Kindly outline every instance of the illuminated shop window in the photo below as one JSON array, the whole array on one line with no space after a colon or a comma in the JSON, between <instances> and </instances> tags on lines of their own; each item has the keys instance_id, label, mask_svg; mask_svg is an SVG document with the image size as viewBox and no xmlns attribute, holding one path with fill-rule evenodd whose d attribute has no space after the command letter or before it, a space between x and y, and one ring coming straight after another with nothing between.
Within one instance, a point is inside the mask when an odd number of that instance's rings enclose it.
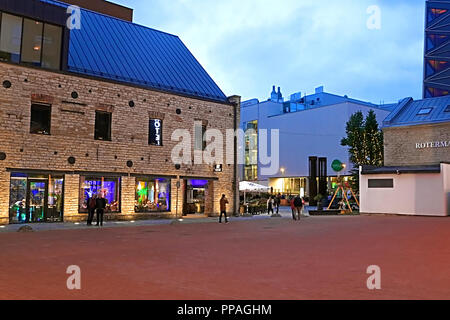
<instances>
[{"instance_id":1,"label":"illuminated shop window","mask_svg":"<svg viewBox=\"0 0 450 320\"><path fill-rule=\"evenodd\" d=\"M135 208L135 212L163 212L170 211L170 187L171 179L156 178L158 179L144 179L138 178L136 181L136 189Z\"/></svg>"},{"instance_id":2,"label":"illuminated shop window","mask_svg":"<svg viewBox=\"0 0 450 320\"><path fill-rule=\"evenodd\" d=\"M80 205L79 212L82 213L87 213L89 200L93 197L97 197L102 196L105 198L107 205L105 213L116 213L120 212L120 178L116 177L104 177L80 176Z\"/></svg>"},{"instance_id":3,"label":"illuminated shop window","mask_svg":"<svg viewBox=\"0 0 450 320\"><path fill-rule=\"evenodd\" d=\"M25 223L48 222L61 222L63 219L63 187L64 179L62 176L45 174L40 175L38 174L12 173L10 180L10 194L9 211L10 223Z\"/></svg>"}]
</instances>

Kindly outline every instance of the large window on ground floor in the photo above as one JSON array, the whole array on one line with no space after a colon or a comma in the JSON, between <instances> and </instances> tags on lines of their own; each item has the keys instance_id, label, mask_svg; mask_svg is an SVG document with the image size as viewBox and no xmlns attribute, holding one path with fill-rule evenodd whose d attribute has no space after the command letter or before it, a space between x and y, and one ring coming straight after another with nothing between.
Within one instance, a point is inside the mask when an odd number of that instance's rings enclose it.
<instances>
[{"instance_id":1,"label":"large window on ground floor","mask_svg":"<svg viewBox=\"0 0 450 320\"><path fill-rule=\"evenodd\" d=\"M107 206L105 212L106 213L116 213L120 212L120 177L88 176L80 176L80 190L79 213L88 213L88 205L89 201L93 196L97 197L102 196L106 199Z\"/></svg>"},{"instance_id":2,"label":"large window on ground floor","mask_svg":"<svg viewBox=\"0 0 450 320\"><path fill-rule=\"evenodd\" d=\"M136 178L136 185L135 211L140 213L143 212L165 212L170 211L170 188L171 180L163 178Z\"/></svg>"},{"instance_id":3,"label":"large window on ground floor","mask_svg":"<svg viewBox=\"0 0 450 320\"><path fill-rule=\"evenodd\" d=\"M9 211L10 223L54 222L59 222L63 220L63 187L64 179L62 175L42 174L11 173L10 184L10 194Z\"/></svg>"}]
</instances>

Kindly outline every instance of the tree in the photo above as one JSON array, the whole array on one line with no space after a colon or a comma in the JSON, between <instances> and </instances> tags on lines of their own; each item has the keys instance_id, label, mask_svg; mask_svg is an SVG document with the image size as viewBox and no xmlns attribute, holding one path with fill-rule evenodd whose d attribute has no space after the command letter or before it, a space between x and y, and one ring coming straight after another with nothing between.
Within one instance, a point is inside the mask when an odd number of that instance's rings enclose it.
<instances>
[{"instance_id":1,"label":"tree","mask_svg":"<svg viewBox=\"0 0 450 320\"><path fill-rule=\"evenodd\" d=\"M353 177L352 182L352 188L359 191L359 166L362 165L383 166L384 162L384 156L383 133L380 129L374 111L370 110L366 118L364 120L363 112L359 111L352 115L346 125L346 132L347 136L341 140L341 145L349 147L350 161L355 165L351 171Z\"/></svg>"}]
</instances>

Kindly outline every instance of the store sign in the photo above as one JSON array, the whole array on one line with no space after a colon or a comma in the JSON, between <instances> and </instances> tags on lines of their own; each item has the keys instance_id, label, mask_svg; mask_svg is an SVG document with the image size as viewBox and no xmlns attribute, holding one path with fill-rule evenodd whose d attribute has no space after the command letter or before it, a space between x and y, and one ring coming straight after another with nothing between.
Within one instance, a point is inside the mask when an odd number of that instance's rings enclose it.
<instances>
[{"instance_id":1,"label":"store sign","mask_svg":"<svg viewBox=\"0 0 450 320\"><path fill-rule=\"evenodd\" d=\"M432 142L416 143L416 149L422 149L439 148L446 148L450 147L450 141L435 141L437 142Z\"/></svg>"},{"instance_id":2,"label":"store sign","mask_svg":"<svg viewBox=\"0 0 450 320\"><path fill-rule=\"evenodd\" d=\"M219 165L215 165L214 168L214 172L221 172L223 171L223 167L222 164L217 164Z\"/></svg>"},{"instance_id":3,"label":"store sign","mask_svg":"<svg viewBox=\"0 0 450 320\"><path fill-rule=\"evenodd\" d=\"M150 119L150 126L149 143L150 145L161 146L162 146L162 120L158 119Z\"/></svg>"}]
</instances>

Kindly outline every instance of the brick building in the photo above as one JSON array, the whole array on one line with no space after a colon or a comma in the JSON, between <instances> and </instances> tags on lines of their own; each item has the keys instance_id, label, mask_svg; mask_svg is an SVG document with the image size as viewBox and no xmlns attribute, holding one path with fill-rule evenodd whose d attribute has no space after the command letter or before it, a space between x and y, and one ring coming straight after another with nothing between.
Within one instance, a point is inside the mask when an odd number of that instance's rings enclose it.
<instances>
[{"instance_id":1,"label":"brick building","mask_svg":"<svg viewBox=\"0 0 450 320\"><path fill-rule=\"evenodd\" d=\"M400 101L396 108L384 121L385 168L375 168L365 167L361 168L360 190L361 194L361 211L367 213L387 213L444 216L450 215L450 97L445 96L414 101L411 97Z\"/></svg>"},{"instance_id":2,"label":"brick building","mask_svg":"<svg viewBox=\"0 0 450 320\"><path fill-rule=\"evenodd\" d=\"M219 214L219 196L225 193L230 200L230 211L237 211L237 170L235 164L222 163L210 164L179 164L172 161L172 149L180 142L170 139L175 129L186 129L195 137L210 127L222 131L238 128L240 96L227 98L178 37L93 11L81 9L81 29L69 30L66 25L68 17L65 3L47 0L0 1L0 224L32 222L86 221L88 199L101 192L108 202L106 214L107 219L128 220L156 217L195 216ZM232 147L236 158L236 138Z\"/></svg>"}]
</instances>

